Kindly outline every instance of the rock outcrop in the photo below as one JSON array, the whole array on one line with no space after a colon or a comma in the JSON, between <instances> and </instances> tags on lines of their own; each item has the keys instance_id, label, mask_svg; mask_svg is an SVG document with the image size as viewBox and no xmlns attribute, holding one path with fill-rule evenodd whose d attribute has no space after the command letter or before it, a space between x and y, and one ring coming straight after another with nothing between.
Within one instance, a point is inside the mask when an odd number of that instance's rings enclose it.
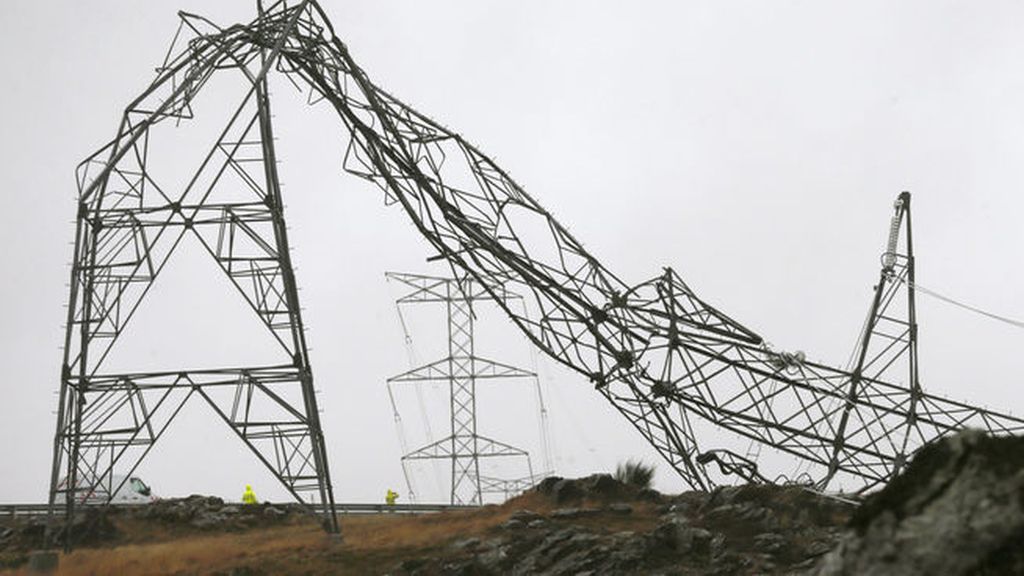
<instances>
[{"instance_id":1,"label":"rock outcrop","mask_svg":"<svg viewBox=\"0 0 1024 576\"><path fill-rule=\"evenodd\" d=\"M799 487L750 486L720 488L712 493L690 492L671 497L616 482L611 476L602 474L576 480L552 478L541 483L532 494L556 507L544 513L519 509L494 531L484 537L455 540L444 553L402 562L396 569L396 574L495 574L608 575L617 574L705 574L786 573L806 567L834 545L853 509L849 504L823 497ZM636 508L654 508L656 521L646 528L629 530L617 529L615 519L630 518Z\"/></svg>"},{"instance_id":2,"label":"rock outcrop","mask_svg":"<svg viewBox=\"0 0 1024 576\"><path fill-rule=\"evenodd\" d=\"M108 509L84 508L77 512L71 526L72 539L76 547L94 547L135 540L131 529L118 528L119 524L159 526L167 534L185 534L199 532L237 532L253 528L279 525L310 516L299 504L272 504L245 505L224 502L222 498L195 495L184 498L166 499L142 505L112 507ZM0 569L19 566L27 561L31 550L45 546L46 516L33 516L0 523ZM63 545L66 535L63 529L53 537L53 545Z\"/></svg>"},{"instance_id":3,"label":"rock outcrop","mask_svg":"<svg viewBox=\"0 0 1024 576\"><path fill-rule=\"evenodd\" d=\"M221 498L195 495L186 498L161 500L139 507L124 507L111 512L129 515L142 519L153 520L166 525L191 528L203 531L236 531L259 526L270 526L281 523L295 514L306 514L305 509L297 504L274 504L266 503L251 505L224 502Z\"/></svg>"},{"instance_id":4,"label":"rock outcrop","mask_svg":"<svg viewBox=\"0 0 1024 576\"><path fill-rule=\"evenodd\" d=\"M991 437L979 432L968 431L926 446L916 456L905 471L884 489L868 498L851 519L850 526L837 547L826 555L814 572L818 576L874 574L914 575L987 575L1024 574L1024 437Z\"/></svg>"}]
</instances>

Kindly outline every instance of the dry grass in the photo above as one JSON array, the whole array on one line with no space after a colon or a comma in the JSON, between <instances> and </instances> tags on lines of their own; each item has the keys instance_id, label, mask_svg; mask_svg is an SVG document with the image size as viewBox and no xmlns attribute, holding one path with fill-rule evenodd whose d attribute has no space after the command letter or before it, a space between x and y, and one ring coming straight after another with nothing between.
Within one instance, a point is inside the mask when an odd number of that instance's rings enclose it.
<instances>
[{"instance_id":1,"label":"dry grass","mask_svg":"<svg viewBox=\"0 0 1024 576\"><path fill-rule=\"evenodd\" d=\"M252 531L238 534L199 535L164 541L96 549L81 549L61 558L58 574L77 575L209 573L228 570L234 567L251 564L263 557L288 556L307 550L314 552L330 545L325 536L317 526L311 524Z\"/></svg>"},{"instance_id":2,"label":"dry grass","mask_svg":"<svg viewBox=\"0 0 1024 576\"><path fill-rule=\"evenodd\" d=\"M419 515L388 514L342 516L344 542L339 544L331 540L312 519L302 519L291 524L232 533L196 533L181 527L163 528L150 522L135 526L123 521L119 528L124 537L114 546L76 550L61 558L58 574L73 576L120 574L202 574L227 573L235 568L250 567L267 574L376 574L388 572L405 559L429 556L458 539L488 534L520 508L544 513L558 507L541 494L527 494L500 506L490 506L478 510ZM573 519L573 523L608 532L651 529L655 516L650 505L635 502L633 515L602 515Z\"/></svg>"}]
</instances>

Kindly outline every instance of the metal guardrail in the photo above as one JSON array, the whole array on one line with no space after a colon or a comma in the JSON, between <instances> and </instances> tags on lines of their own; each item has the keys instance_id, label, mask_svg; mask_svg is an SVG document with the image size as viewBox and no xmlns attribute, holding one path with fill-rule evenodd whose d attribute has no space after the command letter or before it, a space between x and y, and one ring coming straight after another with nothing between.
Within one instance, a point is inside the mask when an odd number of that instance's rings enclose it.
<instances>
[{"instance_id":1,"label":"metal guardrail","mask_svg":"<svg viewBox=\"0 0 1024 576\"><path fill-rule=\"evenodd\" d=\"M383 514L387 513L406 514L418 514L460 510L473 510L479 507L470 505L420 504L396 504L392 505L371 503L337 503L336 510L338 515L361 514ZM45 515L48 511L48 504L0 504L0 520L5 519ZM113 504L113 507L144 506L148 504ZM63 514L63 507L58 507L54 513ZM233 503L225 502L226 506Z\"/></svg>"},{"instance_id":2,"label":"metal guardrail","mask_svg":"<svg viewBox=\"0 0 1024 576\"><path fill-rule=\"evenodd\" d=\"M48 510L48 505L44 504L0 504L0 519L5 519L19 517L45 515Z\"/></svg>"},{"instance_id":3,"label":"metal guardrail","mask_svg":"<svg viewBox=\"0 0 1024 576\"><path fill-rule=\"evenodd\" d=\"M481 507L473 505L427 504L396 504L392 505L371 503L336 503L337 514L366 514L397 513L414 514L444 512L445 511L474 510Z\"/></svg>"}]
</instances>

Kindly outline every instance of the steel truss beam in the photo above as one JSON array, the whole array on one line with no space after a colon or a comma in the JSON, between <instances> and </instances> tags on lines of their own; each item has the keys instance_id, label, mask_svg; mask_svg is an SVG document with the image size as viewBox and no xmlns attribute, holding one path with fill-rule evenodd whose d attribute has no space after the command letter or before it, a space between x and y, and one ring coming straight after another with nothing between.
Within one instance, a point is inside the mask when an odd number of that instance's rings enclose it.
<instances>
[{"instance_id":1,"label":"steel truss beam","mask_svg":"<svg viewBox=\"0 0 1024 576\"><path fill-rule=\"evenodd\" d=\"M448 355L444 358L413 369L388 379L388 384L444 381L449 384L451 435L402 456L403 465L414 460L443 459L451 461L451 504L482 505L485 492L507 494L525 482L508 482L480 475L480 458L517 457L525 459L529 474L528 479L533 477L532 461L526 451L481 435L477 432L476 397L476 381L483 379L536 378L535 373L478 356L475 349L473 304L492 297L469 279L460 280L412 274L388 272L386 277L399 282L413 290L396 301L398 306L416 303L439 303L446 306L447 319ZM504 290L502 297L506 303L522 298Z\"/></svg>"}]
</instances>

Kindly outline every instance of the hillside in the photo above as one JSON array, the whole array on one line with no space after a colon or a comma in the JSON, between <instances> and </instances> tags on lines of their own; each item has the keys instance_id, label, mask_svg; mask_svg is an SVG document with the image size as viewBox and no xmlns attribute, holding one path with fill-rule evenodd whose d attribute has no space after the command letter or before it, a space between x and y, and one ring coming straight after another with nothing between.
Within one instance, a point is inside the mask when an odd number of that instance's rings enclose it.
<instances>
[{"instance_id":1,"label":"hillside","mask_svg":"<svg viewBox=\"0 0 1024 576\"><path fill-rule=\"evenodd\" d=\"M58 574L466 574L836 574L890 573L909 574L1010 574L1024 571L1024 557L1019 544L1024 533L1024 440L967 433L926 448L896 481L858 506L818 495L801 487L757 486L724 487L710 493L692 492L669 496L619 483L606 474L576 480L548 479L532 491L499 506L416 516L389 514L342 517L344 541L328 539L315 520L294 506L241 506L203 497L164 501L135 510L121 510L79 521L91 526L83 546L61 559ZM0 531L0 559L16 573L27 573L27 554L42 529L37 521Z\"/></svg>"},{"instance_id":2,"label":"hillside","mask_svg":"<svg viewBox=\"0 0 1024 576\"><path fill-rule=\"evenodd\" d=\"M852 509L849 505L825 499L799 488L756 487L725 488L711 494L692 492L670 497L618 483L606 474L575 480L549 479L536 489L501 505L474 510L421 515L356 515L343 517L344 541L340 544L329 540L315 520L292 506L241 506L203 497L163 501L139 510L115 510L94 522L82 547L60 560L60 574L162 573L245 574L432 574L577 573L588 570L609 573L664 571L683 568L689 573L722 573L723 568L772 572L792 568L830 549ZM12 562L24 557L27 545L7 556ZM38 535L39 528L25 531L25 536Z\"/></svg>"}]
</instances>

